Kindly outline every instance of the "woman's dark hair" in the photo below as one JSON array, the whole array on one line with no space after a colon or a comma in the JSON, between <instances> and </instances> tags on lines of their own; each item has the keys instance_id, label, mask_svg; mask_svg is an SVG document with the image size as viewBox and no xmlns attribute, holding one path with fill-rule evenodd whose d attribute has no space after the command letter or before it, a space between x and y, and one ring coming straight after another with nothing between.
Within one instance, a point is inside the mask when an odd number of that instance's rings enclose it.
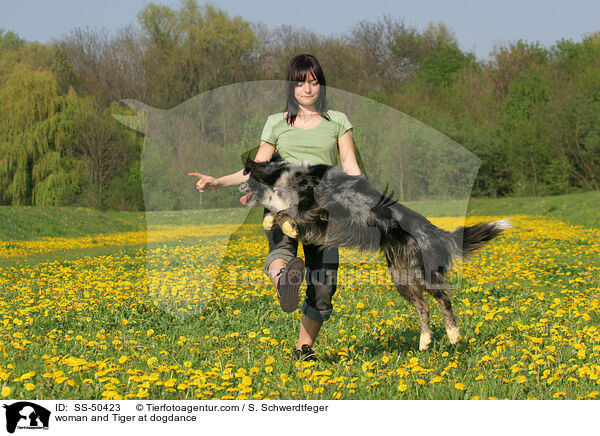
<instances>
[{"instance_id":1,"label":"woman's dark hair","mask_svg":"<svg viewBox=\"0 0 600 436\"><path fill-rule=\"evenodd\" d=\"M331 120L327 114L326 91L326 80L322 69L317 59L313 56L309 54L301 54L296 56L290 61L287 72L286 83L286 90L287 102L284 111L287 112L286 120L289 125L293 124L298 113L298 102L295 97L295 88L298 82L304 82L308 76L312 73L320 85L319 95L315 103L315 108L324 119Z\"/></svg>"}]
</instances>

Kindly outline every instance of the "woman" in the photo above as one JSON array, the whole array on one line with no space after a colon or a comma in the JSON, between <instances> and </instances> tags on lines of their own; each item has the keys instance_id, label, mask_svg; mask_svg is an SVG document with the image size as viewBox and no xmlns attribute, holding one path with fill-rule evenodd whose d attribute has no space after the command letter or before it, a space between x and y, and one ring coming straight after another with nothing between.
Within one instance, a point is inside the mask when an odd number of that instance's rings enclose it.
<instances>
[{"instance_id":1,"label":"woman","mask_svg":"<svg viewBox=\"0 0 600 436\"><path fill-rule=\"evenodd\" d=\"M286 88L287 92L287 105L283 112L269 116L262 132L260 145L255 161L269 161L276 149L284 160L291 162L306 160L314 164L322 163L334 166L337 145L342 167L346 174L360 176L361 172L356 159L352 134L352 126L344 113L326 110L326 81L321 67L314 55L302 54L293 58L288 67ZM301 308L302 314L299 337L294 353L295 357L310 360L316 360L312 347L322 325L332 314L332 297L336 290L336 279L339 258L337 247L320 247L304 245L307 270L307 283L306 298ZM277 228L267 232L269 251L264 268L278 292L278 296L282 309L287 312L295 311L298 303L298 292L304 273L304 262L296 256L298 241L288 237ZM249 175L243 175L243 169L238 172L217 178L196 173L189 173L200 178L195 187L201 192L219 187L236 186L248 179Z\"/></svg>"}]
</instances>

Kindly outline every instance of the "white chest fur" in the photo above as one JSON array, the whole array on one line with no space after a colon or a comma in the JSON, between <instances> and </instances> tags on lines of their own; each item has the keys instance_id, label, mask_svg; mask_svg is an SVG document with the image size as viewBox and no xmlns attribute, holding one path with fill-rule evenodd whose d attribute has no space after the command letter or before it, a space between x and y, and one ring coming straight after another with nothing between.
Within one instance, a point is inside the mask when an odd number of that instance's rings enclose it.
<instances>
[{"instance_id":1,"label":"white chest fur","mask_svg":"<svg viewBox=\"0 0 600 436\"><path fill-rule=\"evenodd\" d=\"M263 204L270 210L274 212L278 212L282 210L288 209L292 206L289 200L287 201L283 198L276 192L269 189L264 195L264 199L265 199Z\"/></svg>"}]
</instances>

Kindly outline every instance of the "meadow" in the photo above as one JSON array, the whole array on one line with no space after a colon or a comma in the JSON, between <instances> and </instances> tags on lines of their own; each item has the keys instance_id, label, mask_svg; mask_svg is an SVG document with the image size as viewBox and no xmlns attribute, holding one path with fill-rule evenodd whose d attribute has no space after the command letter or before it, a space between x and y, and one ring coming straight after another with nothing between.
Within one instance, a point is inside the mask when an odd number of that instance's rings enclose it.
<instances>
[{"instance_id":1,"label":"meadow","mask_svg":"<svg viewBox=\"0 0 600 436\"><path fill-rule=\"evenodd\" d=\"M438 306L431 298L433 342L429 350L418 352L419 326L415 310L397 294L379 255L366 256L347 249L341 251L340 279L332 318L325 324L315 348L319 362L297 362L289 356L295 344L300 313L286 314L280 310L273 290L261 269L268 248L256 210L241 225L243 209L156 213L146 227L144 213L97 213L87 209L0 207L0 398L10 399L592 399L600 393L600 235L598 228L600 192L566 196L524 199L472 200L467 223L511 217L515 227L481 250L473 261L459 264L450 293L461 330L461 339L457 345L449 345ZM463 222L453 214L451 204L431 203L429 217L437 225L450 230Z\"/></svg>"}]
</instances>

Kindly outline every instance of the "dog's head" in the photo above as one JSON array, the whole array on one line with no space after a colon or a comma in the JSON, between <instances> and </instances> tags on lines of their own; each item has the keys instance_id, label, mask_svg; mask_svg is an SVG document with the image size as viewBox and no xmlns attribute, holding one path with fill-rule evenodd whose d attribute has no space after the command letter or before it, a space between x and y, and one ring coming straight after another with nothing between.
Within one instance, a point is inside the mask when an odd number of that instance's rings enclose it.
<instances>
[{"instance_id":1,"label":"dog's head","mask_svg":"<svg viewBox=\"0 0 600 436\"><path fill-rule=\"evenodd\" d=\"M244 175L249 173L250 177L246 182L242 182L239 186L239 191L246 194L239 200L247 207L252 207L260 204L266 206L269 201L274 195L274 186L281 177L283 173L288 170L289 164L284 161L278 153L275 153L269 162L257 162L249 158L247 159L244 170Z\"/></svg>"}]
</instances>

